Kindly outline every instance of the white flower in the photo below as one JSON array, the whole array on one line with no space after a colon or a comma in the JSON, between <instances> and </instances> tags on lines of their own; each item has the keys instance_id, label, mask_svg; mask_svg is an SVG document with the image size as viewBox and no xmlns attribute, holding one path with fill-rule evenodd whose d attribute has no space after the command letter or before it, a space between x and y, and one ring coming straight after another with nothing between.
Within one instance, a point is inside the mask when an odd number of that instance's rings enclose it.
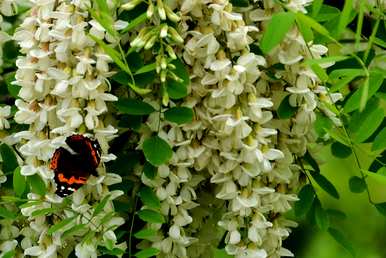
<instances>
[{"instance_id":1,"label":"white flower","mask_svg":"<svg viewBox=\"0 0 386 258\"><path fill-rule=\"evenodd\" d=\"M0 107L0 130L6 129L10 128L10 125L8 121L7 120L8 117L10 117L11 111L11 107L9 106L2 106L4 107Z\"/></svg>"},{"instance_id":2,"label":"white flower","mask_svg":"<svg viewBox=\"0 0 386 258\"><path fill-rule=\"evenodd\" d=\"M296 12L299 11L305 13L307 13L307 10L305 8L307 5L311 4L313 0L290 0L286 5L288 8Z\"/></svg>"},{"instance_id":3,"label":"white flower","mask_svg":"<svg viewBox=\"0 0 386 258\"><path fill-rule=\"evenodd\" d=\"M243 250L239 250L239 252L234 256L237 258L264 258L268 257L267 252L263 249L261 249L247 248Z\"/></svg>"},{"instance_id":4,"label":"white flower","mask_svg":"<svg viewBox=\"0 0 386 258\"><path fill-rule=\"evenodd\" d=\"M15 250L16 247L18 243L17 240L7 240L9 241L4 241L4 242L0 244L0 250L2 255L3 255L7 253L8 252ZM4 256L0 256L2 257Z\"/></svg>"},{"instance_id":5,"label":"white flower","mask_svg":"<svg viewBox=\"0 0 386 258\"><path fill-rule=\"evenodd\" d=\"M224 10L226 6L225 4L221 5L222 4L211 4L208 6L214 10L211 17L211 22L216 25L221 27L224 31L229 31L231 28L232 21L238 21L242 20L242 18L241 14L228 12Z\"/></svg>"},{"instance_id":6,"label":"white flower","mask_svg":"<svg viewBox=\"0 0 386 258\"><path fill-rule=\"evenodd\" d=\"M222 186L220 190L216 195L216 198L227 200L235 198L237 195L237 191L238 193L237 185L232 181L234 180L228 180L222 184Z\"/></svg>"},{"instance_id":7,"label":"white flower","mask_svg":"<svg viewBox=\"0 0 386 258\"><path fill-rule=\"evenodd\" d=\"M82 258L96 258L97 256L97 250L96 246L92 243L88 242L89 243L80 243L76 245L75 249L75 253L77 257Z\"/></svg>"}]
</instances>

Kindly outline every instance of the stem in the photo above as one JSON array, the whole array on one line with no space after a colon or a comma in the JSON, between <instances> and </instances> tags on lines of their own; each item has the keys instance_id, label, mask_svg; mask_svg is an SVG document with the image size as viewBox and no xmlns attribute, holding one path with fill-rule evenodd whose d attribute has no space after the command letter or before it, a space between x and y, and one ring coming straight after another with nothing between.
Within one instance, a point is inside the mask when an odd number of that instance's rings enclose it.
<instances>
[{"instance_id":1,"label":"stem","mask_svg":"<svg viewBox=\"0 0 386 258\"><path fill-rule=\"evenodd\" d=\"M374 202L372 201L368 186L366 182L366 177L363 172L363 170L360 164L359 158L354 148L354 145L350 137L350 135L348 131L342 123L342 126L348 140L354 156L355 158L356 163L359 169L359 171L361 175L362 180L365 182L366 190L368 197L369 202L372 204L374 204ZM339 114L339 119L340 117L340 112Z\"/></svg>"},{"instance_id":2,"label":"stem","mask_svg":"<svg viewBox=\"0 0 386 258\"><path fill-rule=\"evenodd\" d=\"M360 172L362 180L365 182L367 195L368 195L368 199L371 204L375 203L372 201L368 186L365 179L366 179L361 166L360 163L359 158L354 148L354 144L351 140L350 135L348 131L342 122L342 123L342 127L345 133L350 145L349 147L350 147L354 156L355 160ZM362 67L365 72L366 77L368 78L369 76L369 72L365 64L357 55L353 54L348 54L351 56L357 60L357 61ZM327 94L333 106L339 111L338 113L338 117L341 121L343 121L342 116L341 118L341 113L334 102L333 101L331 95L328 88L326 86ZM303 39L312 59L315 59L312 53L310 48L305 40L303 35L301 34ZM343 45L338 41L330 36L327 37L338 45L338 46L343 47ZM297 22L296 21L296 25L299 31L299 26ZM307 174L306 175L311 183L310 179Z\"/></svg>"},{"instance_id":3,"label":"stem","mask_svg":"<svg viewBox=\"0 0 386 258\"><path fill-rule=\"evenodd\" d=\"M381 18L379 16L375 24L371 35L369 39L367 48L364 55L364 63L366 63L367 59L373 43L375 39L376 33L377 33Z\"/></svg>"},{"instance_id":4,"label":"stem","mask_svg":"<svg viewBox=\"0 0 386 258\"><path fill-rule=\"evenodd\" d=\"M134 210L132 216L130 228L129 240L128 244L129 254L129 258L132 257L132 237L134 225L136 209L138 200L138 199L137 195L135 198L134 205Z\"/></svg>"}]
</instances>

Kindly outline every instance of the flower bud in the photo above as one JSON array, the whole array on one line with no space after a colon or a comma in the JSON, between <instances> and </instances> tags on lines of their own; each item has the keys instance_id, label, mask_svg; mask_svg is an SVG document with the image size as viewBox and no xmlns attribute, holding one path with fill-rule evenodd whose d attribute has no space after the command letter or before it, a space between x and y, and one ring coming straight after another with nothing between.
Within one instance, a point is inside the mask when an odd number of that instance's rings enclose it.
<instances>
[{"instance_id":1,"label":"flower bud","mask_svg":"<svg viewBox=\"0 0 386 258\"><path fill-rule=\"evenodd\" d=\"M170 71L168 71L169 76L174 80L181 83L182 81L183 83L183 79L177 76L174 72Z\"/></svg>"},{"instance_id":2,"label":"flower bud","mask_svg":"<svg viewBox=\"0 0 386 258\"><path fill-rule=\"evenodd\" d=\"M138 4L142 2L142 0L133 0L127 3L122 5L121 8L125 10L131 10L135 8Z\"/></svg>"},{"instance_id":3,"label":"flower bud","mask_svg":"<svg viewBox=\"0 0 386 258\"><path fill-rule=\"evenodd\" d=\"M166 70L161 70L160 74L160 78L161 82L165 82L166 81L166 77L167 73Z\"/></svg>"},{"instance_id":4,"label":"flower bud","mask_svg":"<svg viewBox=\"0 0 386 258\"><path fill-rule=\"evenodd\" d=\"M163 24L160 31L160 36L161 38L165 38L167 35L168 30L168 26L167 24Z\"/></svg>"},{"instance_id":5,"label":"flower bud","mask_svg":"<svg viewBox=\"0 0 386 258\"><path fill-rule=\"evenodd\" d=\"M175 70L176 68L176 66L174 64L170 63L168 63L168 68L172 70Z\"/></svg>"},{"instance_id":6,"label":"flower bud","mask_svg":"<svg viewBox=\"0 0 386 258\"><path fill-rule=\"evenodd\" d=\"M173 22L177 22L180 21L181 18L171 10L169 6L167 4L164 6L166 14L169 20Z\"/></svg>"},{"instance_id":7,"label":"flower bud","mask_svg":"<svg viewBox=\"0 0 386 258\"><path fill-rule=\"evenodd\" d=\"M145 50L147 50L151 48L152 48L155 43L157 39L157 36L155 35L153 35L146 43L144 47Z\"/></svg>"},{"instance_id":8,"label":"flower bud","mask_svg":"<svg viewBox=\"0 0 386 258\"><path fill-rule=\"evenodd\" d=\"M162 103L164 106L168 106L169 102L169 96L167 91L165 90L164 90L162 98Z\"/></svg>"},{"instance_id":9,"label":"flower bud","mask_svg":"<svg viewBox=\"0 0 386 258\"><path fill-rule=\"evenodd\" d=\"M149 3L149 4L146 14L148 18L151 18L153 16L154 12L154 6L151 0Z\"/></svg>"},{"instance_id":10,"label":"flower bud","mask_svg":"<svg viewBox=\"0 0 386 258\"><path fill-rule=\"evenodd\" d=\"M177 43L181 43L180 44L184 42L183 38L182 38L176 30L177 29L172 28L174 27L169 27L169 34L172 39Z\"/></svg>"},{"instance_id":11,"label":"flower bud","mask_svg":"<svg viewBox=\"0 0 386 258\"><path fill-rule=\"evenodd\" d=\"M161 20L166 20L166 15L163 2L161 1L163 0L157 0L157 4L158 12L159 15Z\"/></svg>"},{"instance_id":12,"label":"flower bud","mask_svg":"<svg viewBox=\"0 0 386 258\"><path fill-rule=\"evenodd\" d=\"M167 45L166 48L166 50L170 58L174 59L178 58L177 57L173 49L170 45ZM171 68L174 69L176 68Z\"/></svg>"},{"instance_id":13,"label":"flower bud","mask_svg":"<svg viewBox=\"0 0 386 258\"><path fill-rule=\"evenodd\" d=\"M162 70L165 70L167 67L167 62L164 56L163 58L162 56L160 65Z\"/></svg>"}]
</instances>

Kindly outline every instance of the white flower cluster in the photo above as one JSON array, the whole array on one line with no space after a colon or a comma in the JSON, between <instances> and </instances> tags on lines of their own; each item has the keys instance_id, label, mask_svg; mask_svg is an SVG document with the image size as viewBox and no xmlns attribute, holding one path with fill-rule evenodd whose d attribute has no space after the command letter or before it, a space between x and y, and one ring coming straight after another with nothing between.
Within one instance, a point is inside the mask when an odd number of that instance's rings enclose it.
<instances>
[{"instance_id":1,"label":"white flower cluster","mask_svg":"<svg viewBox=\"0 0 386 258\"><path fill-rule=\"evenodd\" d=\"M182 55L185 62L190 68L191 92L182 105L194 108L196 119L190 125L178 126L161 123L160 136L169 142L176 150L168 165L159 167L157 177L150 181L144 174L141 181L153 187L162 203L162 213L170 218L168 236L154 240L153 246L161 250L159 257L200 257L207 248L185 248L191 245L205 246L201 241L193 238L210 226L204 223L204 218L193 217L201 222L191 220L199 198L209 193L211 189L200 189L199 184L206 180L217 185L216 198L222 200L227 209L218 223L227 233L225 240L227 252L235 257L270 257L293 256L290 251L282 247L282 242L290 233L290 227L297 226L294 222L286 220L281 214L286 213L297 198L294 193L300 185L298 180L300 168L293 157L302 157L307 150L307 144L315 142L316 137L313 128L316 107L334 120L334 114L324 106L339 99L340 95L329 95L313 71L302 63L306 57L319 58L328 51L326 47L305 42L298 29L293 28L280 45L265 58L251 51L250 46L259 42L262 31L258 28L264 28L272 13L282 8L273 1L267 1L262 8L248 8L237 14L228 0L204 1L185 1L178 8L182 14L180 26L184 32L185 44ZM285 96L289 96L289 105L298 109L290 119L279 119L277 115L278 106ZM289 1L288 8L305 13L305 7L312 1ZM149 117L148 124L152 131L157 131L158 123L157 113ZM273 64L281 64L283 68L274 70L274 78L270 78L268 70ZM160 229L162 225L149 225L153 228ZM148 103L156 103L151 98Z\"/></svg>"},{"instance_id":2,"label":"white flower cluster","mask_svg":"<svg viewBox=\"0 0 386 258\"><path fill-rule=\"evenodd\" d=\"M256 26L246 24L241 13L234 12L228 1L215 1L198 3L203 13L198 17L191 13L191 19L197 20L197 27L187 33L188 39L183 59L192 67L192 94L200 99L195 107L196 114L201 122L203 131L201 141L206 148L205 154L208 158L205 167L211 176L210 182L218 185L217 198L227 201L227 210L217 224L228 232L225 239L227 253L238 257L272 257L289 254L288 250L281 248L281 240L289 234L287 227L294 224L281 218L272 221L270 217L288 210L291 202L297 199L295 195L286 193L285 183L296 179L296 175L290 171L282 171L277 164L281 162L291 164L291 154L279 149L278 143L277 130L271 127L273 102L268 92L270 86L262 77L261 70L268 65L264 58L251 52L248 46L254 41L250 34L260 31ZM183 5L182 11L187 14L193 9ZM281 178L286 176L286 181Z\"/></svg>"},{"instance_id":3,"label":"white flower cluster","mask_svg":"<svg viewBox=\"0 0 386 258\"><path fill-rule=\"evenodd\" d=\"M112 74L109 69L110 59L87 34L92 34L101 39L110 39L99 23L90 17L88 10L91 6L91 1L47 0L35 0L32 10L15 33L14 38L18 43L24 56L20 56L17 61L16 84L22 86L15 104L18 110L14 117L16 122L29 125L29 131L18 132L15 136L22 144L19 149L25 161L21 168L21 174L28 177L33 176L42 179L47 189L45 196L41 196L35 193L29 193L30 204L21 209L22 214L28 218L29 226L25 226L19 233L22 240L19 244L26 256L49 257L67 257L74 248L78 257L97 257L97 247L101 245L111 249L115 247L125 249L125 245L117 245L117 240L113 230L124 223L123 219L114 214L114 208L111 201L121 195L122 191L109 191L108 186L122 181L118 174L106 173L103 163L115 158L113 154L108 154L108 143L118 131L104 121L104 114L108 111L107 102L118 100L115 96L109 93L110 88L107 78ZM102 149L101 164L98 169L98 177L90 176L86 185L74 193L70 208L62 199L55 195L54 173L49 168L49 162L56 148L65 145L65 138L74 133L85 133L94 137L99 141ZM51 234L46 231L53 225L68 218L73 218L64 228ZM107 204L97 214L95 207L98 201L108 197ZM64 238L63 231L74 227L78 227L76 232ZM38 214L41 209L54 208L46 213ZM111 3L110 8L116 8Z\"/></svg>"}]
</instances>

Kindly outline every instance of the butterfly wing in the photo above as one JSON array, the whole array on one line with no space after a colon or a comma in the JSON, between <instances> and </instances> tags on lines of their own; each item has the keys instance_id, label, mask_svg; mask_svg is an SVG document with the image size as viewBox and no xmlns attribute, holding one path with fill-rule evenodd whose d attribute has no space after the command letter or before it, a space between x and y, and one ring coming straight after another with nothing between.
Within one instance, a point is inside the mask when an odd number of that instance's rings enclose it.
<instances>
[{"instance_id":1,"label":"butterfly wing","mask_svg":"<svg viewBox=\"0 0 386 258\"><path fill-rule=\"evenodd\" d=\"M65 197L71 194L85 184L90 174L94 172L88 166L81 155L73 155L67 150L61 147L56 150L54 154L50 164L50 168L53 169L55 174L54 179L57 186L56 190L56 194L61 197Z\"/></svg>"},{"instance_id":2,"label":"butterfly wing","mask_svg":"<svg viewBox=\"0 0 386 258\"><path fill-rule=\"evenodd\" d=\"M67 136L66 142L71 149L75 152L82 156L89 164L93 169L94 171L99 165L100 161L101 149L99 144L97 140L92 140L89 138L82 135L76 134L68 137Z\"/></svg>"}]
</instances>

